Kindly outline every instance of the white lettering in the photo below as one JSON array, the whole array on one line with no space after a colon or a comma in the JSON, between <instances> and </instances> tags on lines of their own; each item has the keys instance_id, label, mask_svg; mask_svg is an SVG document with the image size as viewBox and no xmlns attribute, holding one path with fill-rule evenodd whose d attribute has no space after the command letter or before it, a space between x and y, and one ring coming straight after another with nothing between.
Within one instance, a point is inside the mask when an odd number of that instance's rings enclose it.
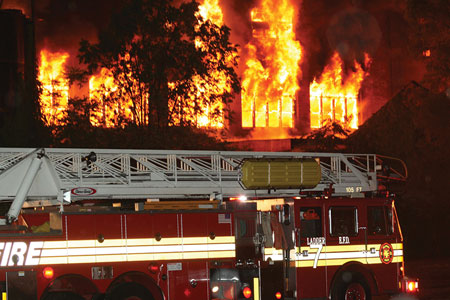
<instances>
[{"instance_id":1,"label":"white lettering","mask_svg":"<svg viewBox=\"0 0 450 300\"><path fill-rule=\"evenodd\" d=\"M23 266L24 262L24 257L27 250L27 244L23 242L14 242L11 252L9 261L8 262L8 266L15 266L15 265L19 266ZM14 256L16 255L18 256L15 260ZM16 260L17 258L17 261L13 261Z\"/></svg>"},{"instance_id":2,"label":"white lettering","mask_svg":"<svg viewBox=\"0 0 450 300\"><path fill-rule=\"evenodd\" d=\"M362 187L346 187L346 192L349 193L355 193L355 192L357 193L362 192Z\"/></svg>"},{"instance_id":3,"label":"white lettering","mask_svg":"<svg viewBox=\"0 0 450 300\"><path fill-rule=\"evenodd\" d=\"M12 243L11 242L7 242L5 246L3 254L0 265L3 266L7 266L7 264L11 248Z\"/></svg>"},{"instance_id":4,"label":"white lettering","mask_svg":"<svg viewBox=\"0 0 450 300\"><path fill-rule=\"evenodd\" d=\"M350 244L350 241L348 236L340 236L339 239L339 244Z\"/></svg>"},{"instance_id":5,"label":"white lettering","mask_svg":"<svg viewBox=\"0 0 450 300\"><path fill-rule=\"evenodd\" d=\"M313 268L317 268L319 258L324 245L325 244L313 244L309 247L312 249L318 249L315 256L314 261Z\"/></svg>"},{"instance_id":6,"label":"white lettering","mask_svg":"<svg viewBox=\"0 0 450 300\"><path fill-rule=\"evenodd\" d=\"M313 237L311 238L307 238L307 245L324 245L325 243L325 238L323 237Z\"/></svg>"},{"instance_id":7,"label":"white lettering","mask_svg":"<svg viewBox=\"0 0 450 300\"><path fill-rule=\"evenodd\" d=\"M4 242L0 242L0 250L3 250L5 245L5 243ZM1 253L0 251L0 255L1 257Z\"/></svg>"},{"instance_id":8,"label":"white lettering","mask_svg":"<svg viewBox=\"0 0 450 300\"><path fill-rule=\"evenodd\" d=\"M43 246L43 242L38 242L31 242L29 246L28 251L26 258L25 265L29 266L32 265L38 265L39 263L39 258L41 254L41 250Z\"/></svg>"}]
</instances>

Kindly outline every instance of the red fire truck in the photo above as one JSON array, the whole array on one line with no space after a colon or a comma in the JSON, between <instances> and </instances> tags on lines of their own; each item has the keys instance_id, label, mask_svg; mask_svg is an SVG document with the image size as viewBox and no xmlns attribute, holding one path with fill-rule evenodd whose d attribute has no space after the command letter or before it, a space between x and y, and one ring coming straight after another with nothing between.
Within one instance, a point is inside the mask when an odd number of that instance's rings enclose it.
<instances>
[{"instance_id":1,"label":"red fire truck","mask_svg":"<svg viewBox=\"0 0 450 300\"><path fill-rule=\"evenodd\" d=\"M22 149L2 148L0 152L0 201L5 217L0 220L0 287L3 299L79 300L84 299L139 299L162 300L199 299L366 299L419 290L417 282L404 277L402 236L392 196L380 190L379 180L385 175L379 156L363 154L190 151L75 149Z\"/></svg>"}]
</instances>

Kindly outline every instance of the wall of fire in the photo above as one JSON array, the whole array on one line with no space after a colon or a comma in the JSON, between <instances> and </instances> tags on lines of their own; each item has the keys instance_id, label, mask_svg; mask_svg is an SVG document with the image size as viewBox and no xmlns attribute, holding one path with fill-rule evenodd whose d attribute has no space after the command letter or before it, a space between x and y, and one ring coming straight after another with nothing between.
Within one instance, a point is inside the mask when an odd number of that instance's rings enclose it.
<instances>
[{"instance_id":1,"label":"wall of fire","mask_svg":"<svg viewBox=\"0 0 450 300\"><path fill-rule=\"evenodd\" d=\"M366 78L370 76L370 68L373 60L380 56L376 49L370 49L362 55L345 55L345 53L358 53L345 48L353 45L331 45L319 64L311 53L313 48L326 48L299 34L301 27L308 26L307 22L299 25L299 9L289 0L260 0L245 8L241 16L229 16L221 10L230 11L230 1L209 0L204 0L201 7L202 15L219 25L224 23L232 29L232 42L240 44L240 63L238 72L242 80L243 91L232 105L231 110L235 112L235 124L231 126L232 132L253 132L254 137L276 132L275 136L291 136L324 126L327 121L339 122L349 129L356 129L372 113L384 103L378 103L371 108L367 105L369 96L361 89ZM1 30L0 34L6 42L0 48L1 65L0 74L2 81L0 88L2 114L14 105L14 91L20 79L30 73L34 48L31 44L31 22L18 10L0 10ZM43 86L43 96L50 98L41 108L44 114L49 116L49 122L54 122L65 108L70 91L66 82L60 78L59 85ZM41 67L39 76L48 76L51 83L64 72L54 70L63 68L68 58L69 53L44 51L39 56ZM386 37L386 27L399 25L390 23L398 18L388 18L386 22L382 20L383 40L376 24L370 28L375 28L370 37L378 36L382 43L392 43L391 30ZM106 71L102 70L103 74L92 77L87 93L91 94L95 93L95 84L106 83L109 79ZM389 96L396 92L391 83L395 81L395 68L392 64L394 59L391 54L388 66L391 84ZM337 22L348 13L355 14L353 9L329 16L330 23ZM203 119L199 126L215 126ZM304 0L304 7L318 2ZM57 88L58 101L51 97ZM362 17L374 20L369 14ZM401 83L408 81L405 75ZM377 83L372 77L371 84ZM45 62L47 70L42 67ZM334 43L328 39L328 44ZM338 31L332 34L339 35ZM389 98L384 97L384 102ZM357 18L354 22L360 22Z\"/></svg>"}]
</instances>

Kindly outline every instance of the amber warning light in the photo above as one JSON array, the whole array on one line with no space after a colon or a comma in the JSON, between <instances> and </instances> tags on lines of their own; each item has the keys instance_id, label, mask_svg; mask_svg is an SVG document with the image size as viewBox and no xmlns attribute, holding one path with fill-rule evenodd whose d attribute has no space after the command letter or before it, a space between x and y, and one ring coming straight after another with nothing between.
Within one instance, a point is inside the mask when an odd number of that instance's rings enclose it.
<instances>
[{"instance_id":1,"label":"amber warning light","mask_svg":"<svg viewBox=\"0 0 450 300\"><path fill-rule=\"evenodd\" d=\"M249 288L251 287L246 286L245 288L244 286L243 293L243 294L246 299L249 299L251 297L252 293L251 289Z\"/></svg>"},{"instance_id":2,"label":"amber warning light","mask_svg":"<svg viewBox=\"0 0 450 300\"><path fill-rule=\"evenodd\" d=\"M48 279L52 279L54 275L54 271L52 267L45 267L43 270L43 274L44 278Z\"/></svg>"}]
</instances>

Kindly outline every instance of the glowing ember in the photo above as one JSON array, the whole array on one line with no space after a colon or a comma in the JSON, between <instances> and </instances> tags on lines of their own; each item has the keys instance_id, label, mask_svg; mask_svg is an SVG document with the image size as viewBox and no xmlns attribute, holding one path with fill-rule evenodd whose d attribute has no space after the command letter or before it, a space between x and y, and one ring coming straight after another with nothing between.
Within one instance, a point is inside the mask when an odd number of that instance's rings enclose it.
<instances>
[{"instance_id":1,"label":"glowing ember","mask_svg":"<svg viewBox=\"0 0 450 300\"><path fill-rule=\"evenodd\" d=\"M42 89L39 101L40 101L41 113L46 124L47 125L61 125L68 104L69 92L69 85L67 80L64 75L64 65L69 57L69 53L59 53L61 52L51 53L43 49L40 53L40 60L38 80L40 81Z\"/></svg>"},{"instance_id":2,"label":"glowing ember","mask_svg":"<svg viewBox=\"0 0 450 300\"><path fill-rule=\"evenodd\" d=\"M302 55L300 43L295 40L293 24L295 10L290 0L281 0L275 1L263 0L259 6L251 11L251 19L253 23L253 38L246 47L248 51L247 61L245 61L246 69L243 74L242 86L243 90L241 97L242 105L242 127L293 127L293 112L294 100L299 87L297 83L300 75L299 63Z\"/></svg>"},{"instance_id":3,"label":"glowing ember","mask_svg":"<svg viewBox=\"0 0 450 300\"><path fill-rule=\"evenodd\" d=\"M355 64L356 71L344 76L343 63L337 51L333 56L330 62L325 68L319 79L314 81L310 86L310 108L311 128L321 128L327 120L340 123L347 128L358 129L358 105L357 101L360 88L363 80L367 74L359 64ZM367 66L370 60L367 54L365 64Z\"/></svg>"}]
</instances>

